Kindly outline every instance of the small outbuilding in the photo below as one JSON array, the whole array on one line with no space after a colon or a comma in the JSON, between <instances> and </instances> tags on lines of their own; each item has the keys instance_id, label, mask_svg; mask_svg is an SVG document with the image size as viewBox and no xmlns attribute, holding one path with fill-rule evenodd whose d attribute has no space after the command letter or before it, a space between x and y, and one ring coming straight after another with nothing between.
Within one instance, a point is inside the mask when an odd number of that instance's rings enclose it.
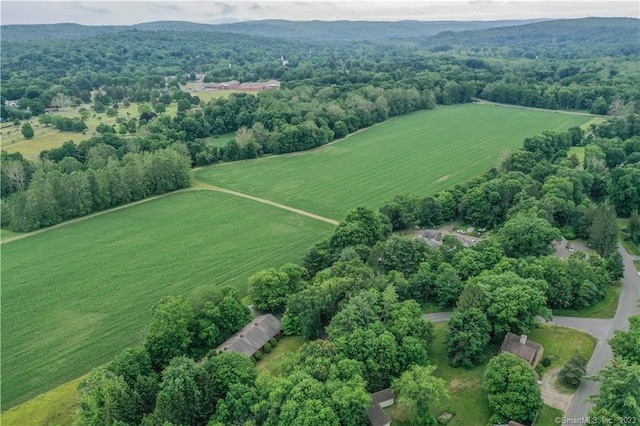
<instances>
[{"instance_id":1,"label":"small outbuilding","mask_svg":"<svg viewBox=\"0 0 640 426\"><path fill-rule=\"evenodd\" d=\"M216 352L221 352L232 351L250 356L254 355L256 352L261 351L263 347L270 339L279 337L282 330L281 321L269 313L257 317L216 348Z\"/></svg>"},{"instance_id":2,"label":"small outbuilding","mask_svg":"<svg viewBox=\"0 0 640 426\"><path fill-rule=\"evenodd\" d=\"M543 347L539 344L528 339L527 335L524 334L520 336L508 332L504 339L499 352L500 353L506 352L511 353L523 359L533 367L535 367L541 359L543 354Z\"/></svg>"}]
</instances>

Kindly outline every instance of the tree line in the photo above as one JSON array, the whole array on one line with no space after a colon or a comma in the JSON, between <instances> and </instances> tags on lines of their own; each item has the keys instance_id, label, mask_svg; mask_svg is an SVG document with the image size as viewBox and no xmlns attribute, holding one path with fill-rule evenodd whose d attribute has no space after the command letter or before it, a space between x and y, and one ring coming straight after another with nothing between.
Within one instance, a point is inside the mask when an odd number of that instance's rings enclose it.
<instances>
[{"instance_id":1,"label":"tree line","mask_svg":"<svg viewBox=\"0 0 640 426\"><path fill-rule=\"evenodd\" d=\"M103 156L96 152L96 160L91 164L101 166L83 169L82 164L73 157L66 157L58 163L47 161L26 164L17 156L6 155L3 159L3 187L17 190L10 196L2 199L2 225L14 231L27 232L43 227L54 225L63 221L145 198L152 195L158 195L190 186L190 169L188 160L173 149L168 148L152 152L126 154L121 160Z\"/></svg>"}]
</instances>

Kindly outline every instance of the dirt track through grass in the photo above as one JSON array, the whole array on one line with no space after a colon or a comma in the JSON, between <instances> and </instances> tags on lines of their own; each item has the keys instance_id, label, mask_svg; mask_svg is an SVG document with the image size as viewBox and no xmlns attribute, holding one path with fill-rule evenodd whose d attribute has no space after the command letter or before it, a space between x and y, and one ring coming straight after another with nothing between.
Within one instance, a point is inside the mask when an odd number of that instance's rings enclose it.
<instances>
[{"instance_id":1,"label":"dirt track through grass","mask_svg":"<svg viewBox=\"0 0 640 426\"><path fill-rule=\"evenodd\" d=\"M413 194L423 196L468 180L495 166L506 151L521 147L525 137L538 135L545 130L562 130L588 122L591 117L525 110L489 105L466 104L443 107L395 118L335 144L312 151L202 168L196 171L196 178L213 185L266 199L333 219L341 219L349 209L360 205L377 207L399 194Z\"/></svg>"},{"instance_id":2,"label":"dirt track through grass","mask_svg":"<svg viewBox=\"0 0 640 426\"><path fill-rule=\"evenodd\" d=\"M43 232L2 246L2 408L6 409L67 381L71 380L110 360L122 349L140 343L153 305L167 295L188 293L196 287L232 285L242 292L246 290L248 277L259 270L301 260L301 256L311 245L330 234L333 225L279 208L223 193L199 190L178 193Z\"/></svg>"}]
</instances>

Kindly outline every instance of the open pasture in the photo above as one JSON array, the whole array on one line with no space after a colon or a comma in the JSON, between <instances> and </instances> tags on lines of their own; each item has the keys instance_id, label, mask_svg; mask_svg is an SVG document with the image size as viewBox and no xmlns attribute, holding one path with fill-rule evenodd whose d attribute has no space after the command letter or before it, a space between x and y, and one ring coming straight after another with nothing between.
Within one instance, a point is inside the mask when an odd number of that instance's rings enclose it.
<instances>
[{"instance_id":1,"label":"open pasture","mask_svg":"<svg viewBox=\"0 0 640 426\"><path fill-rule=\"evenodd\" d=\"M428 195L479 175L498 163L501 156L510 150L522 147L524 138L540 134L545 130L562 130L585 123L592 118L585 116L527 110L489 105L466 104L442 107L395 118L328 147L308 152L209 167L198 170L195 175L201 181L268 199L335 219L341 219L349 209L358 206L378 207L398 194Z\"/></svg>"},{"instance_id":2,"label":"open pasture","mask_svg":"<svg viewBox=\"0 0 640 426\"><path fill-rule=\"evenodd\" d=\"M232 285L244 293L250 275L262 269L300 261L302 255L311 245L329 234L334 229L331 225L274 207L237 197L205 190L181 192L107 214L91 218L2 246L2 338L1 347L3 406L4 410L75 378L110 360L123 349L142 342L145 326L150 321L152 306L166 295L186 294L196 287Z\"/></svg>"}]
</instances>

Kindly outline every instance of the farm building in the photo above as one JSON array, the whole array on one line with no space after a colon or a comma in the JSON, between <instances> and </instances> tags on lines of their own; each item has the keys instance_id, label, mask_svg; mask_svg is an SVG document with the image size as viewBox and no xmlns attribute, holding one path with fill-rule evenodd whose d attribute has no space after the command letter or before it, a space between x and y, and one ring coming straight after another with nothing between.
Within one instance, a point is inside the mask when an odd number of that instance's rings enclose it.
<instances>
[{"instance_id":1,"label":"farm building","mask_svg":"<svg viewBox=\"0 0 640 426\"><path fill-rule=\"evenodd\" d=\"M543 353L543 347L539 344L528 339L526 334L519 336L512 333L508 332L501 346L499 353L507 352L515 355L523 359L533 367L535 367L542 357Z\"/></svg>"},{"instance_id":2,"label":"farm building","mask_svg":"<svg viewBox=\"0 0 640 426\"><path fill-rule=\"evenodd\" d=\"M207 90L227 90L236 89L240 86L240 82L236 80L225 82L213 82L203 83L202 89Z\"/></svg>"},{"instance_id":3,"label":"farm building","mask_svg":"<svg viewBox=\"0 0 640 426\"><path fill-rule=\"evenodd\" d=\"M271 80L264 82L241 82L234 80L226 82L215 82L203 83L201 87L202 90L231 90L235 89L243 91L257 91L275 89L279 89L281 84L281 83L275 80Z\"/></svg>"},{"instance_id":4,"label":"farm building","mask_svg":"<svg viewBox=\"0 0 640 426\"><path fill-rule=\"evenodd\" d=\"M270 339L279 337L282 329L281 321L270 314L265 314L255 318L248 324L216 348L216 352L232 351L250 356L261 350Z\"/></svg>"},{"instance_id":5,"label":"farm building","mask_svg":"<svg viewBox=\"0 0 640 426\"><path fill-rule=\"evenodd\" d=\"M280 89L280 82L274 80L270 80L266 82L246 82L239 85L238 89L244 91L255 91L275 89Z\"/></svg>"},{"instance_id":6,"label":"farm building","mask_svg":"<svg viewBox=\"0 0 640 426\"><path fill-rule=\"evenodd\" d=\"M372 404L368 413L368 417L372 426L390 426L390 418L383 409L394 404L394 396L390 387L381 391L371 394L372 398Z\"/></svg>"}]
</instances>

